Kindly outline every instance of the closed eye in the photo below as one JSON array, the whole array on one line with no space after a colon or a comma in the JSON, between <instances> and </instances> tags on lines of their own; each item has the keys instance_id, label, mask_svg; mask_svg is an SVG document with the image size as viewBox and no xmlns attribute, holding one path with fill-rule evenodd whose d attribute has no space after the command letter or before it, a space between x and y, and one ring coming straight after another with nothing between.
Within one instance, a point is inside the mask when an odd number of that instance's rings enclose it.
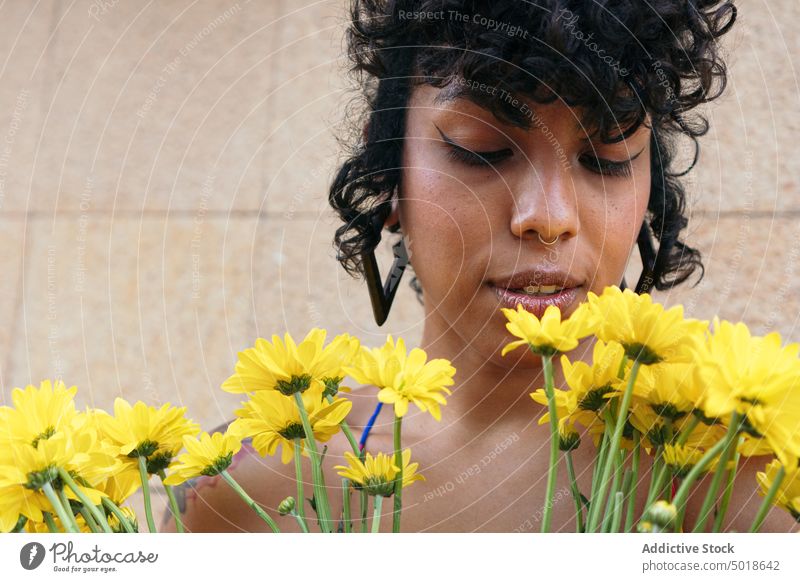
<instances>
[{"instance_id":1,"label":"closed eye","mask_svg":"<svg viewBox=\"0 0 800 582\"><path fill-rule=\"evenodd\" d=\"M504 148L499 150L479 152L471 150L459 145L446 135L437 127L442 138L450 147L448 154L449 158L470 166L492 166L514 155L513 150L509 148Z\"/></svg>"},{"instance_id":2,"label":"closed eye","mask_svg":"<svg viewBox=\"0 0 800 582\"><path fill-rule=\"evenodd\" d=\"M632 172L632 163L644 150L644 148L628 160L620 161L609 160L600 158L593 153L588 153L581 156L579 160L586 168L595 173L613 177L629 177Z\"/></svg>"}]
</instances>

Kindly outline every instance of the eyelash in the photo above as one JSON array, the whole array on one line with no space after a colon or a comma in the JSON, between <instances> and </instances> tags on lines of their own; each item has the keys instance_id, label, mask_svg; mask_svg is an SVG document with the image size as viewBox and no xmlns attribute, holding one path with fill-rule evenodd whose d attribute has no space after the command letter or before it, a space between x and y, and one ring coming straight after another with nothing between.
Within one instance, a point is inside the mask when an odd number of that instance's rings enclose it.
<instances>
[{"instance_id":1,"label":"eyelash","mask_svg":"<svg viewBox=\"0 0 800 582\"><path fill-rule=\"evenodd\" d=\"M474 152L451 143L449 143L450 147L448 153L448 157L453 160L463 163L469 166L493 166L514 154L509 148L489 152Z\"/></svg>"},{"instance_id":2,"label":"eyelash","mask_svg":"<svg viewBox=\"0 0 800 582\"><path fill-rule=\"evenodd\" d=\"M451 159L465 164L469 166L492 166L514 154L508 149L499 150L490 152L476 152L451 144L448 155ZM598 158L594 156L584 156L580 159L590 171L602 175L613 177L629 177L632 171L631 160L620 162Z\"/></svg>"},{"instance_id":3,"label":"eyelash","mask_svg":"<svg viewBox=\"0 0 800 582\"><path fill-rule=\"evenodd\" d=\"M622 162L602 159L588 153L580 158L585 167L591 171L598 174L613 177L629 177L632 172L632 160L620 161Z\"/></svg>"}]
</instances>

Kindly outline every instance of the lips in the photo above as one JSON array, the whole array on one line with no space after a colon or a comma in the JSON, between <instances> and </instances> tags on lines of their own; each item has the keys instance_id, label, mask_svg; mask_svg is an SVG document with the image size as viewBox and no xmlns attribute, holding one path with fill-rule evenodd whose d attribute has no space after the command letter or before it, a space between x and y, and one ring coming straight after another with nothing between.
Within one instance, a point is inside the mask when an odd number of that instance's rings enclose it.
<instances>
[{"instance_id":1,"label":"lips","mask_svg":"<svg viewBox=\"0 0 800 582\"><path fill-rule=\"evenodd\" d=\"M567 317L577 305L581 286L567 287L554 294L543 296L535 296L490 284L502 307L516 309L517 305L521 304L523 308L541 319L548 306L553 305L557 306L560 310L563 318Z\"/></svg>"}]
</instances>

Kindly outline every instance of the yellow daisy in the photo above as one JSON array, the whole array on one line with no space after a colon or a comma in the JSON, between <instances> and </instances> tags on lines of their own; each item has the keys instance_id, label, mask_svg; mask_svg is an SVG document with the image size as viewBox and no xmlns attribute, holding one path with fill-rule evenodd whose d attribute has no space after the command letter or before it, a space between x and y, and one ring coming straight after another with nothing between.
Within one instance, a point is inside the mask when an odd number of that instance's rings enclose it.
<instances>
[{"instance_id":1,"label":"yellow daisy","mask_svg":"<svg viewBox=\"0 0 800 582\"><path fill-rule=\"evenodd\" d=\"M520 339L509 343L501 350L502 357L519 346L529 346L531 350L538 354L547 355L569 351L577 347L579 340L592 334L597 323L586 303L582 303L570 317L562 321L560 309L553 305L548 306L541 320L523 308L521 304L517 304L516 310L503 307L502 311L508 320L506 327L509 332Z\"/></svg>"},{"instance_id":2,"label":"yellow daisy","mask_svg":"<svg viewBox=\"0 0 800 582\"><path fill-rule=\"evenodd\" d=\"M680 478L686 477L691 470L701 459L704 453L703 451L689 446L676 444L665 444L663 452L663 459L667 466L674 475ZM710 465L706 467L706 473L709 469Z\"/></svg>"},{"instance_id":3,"label":"yellow daisy","mask_svg":"<svg viewBox=\"0 0 800 582\"><path fill-rule=\"evenodd\" d=\"M186 435L194 436L200 432L199 425L185 417L186 407L176 408L167 402L158 409L139 401L132 406L122 398L116 398L114 404L114 416L100 416L104 434L115 447L119 454L136 462L138 457L145 457L147 461L147 469L149 473L154 474L168 467L174 457L183 446L182 437Z\"/></svg>"},{"instance_id":4,"label":"yellow daisy","mask_svg":"<svg viewBox=\"0 0 800 582\"><path fill-rule=\"evenodd\" d=\"M201 433L199 437L184 436L183 442L187 452L179 456L177 465L173 467L164 482L165 485L177 485L200 475L213 476L217 475L230 466L234 455L242 448L242 437L229 427L225 433L215 433L211 435L205 432Z\"/></svg>"},{"instance_id":5,"label":"yellow daisy","mask_svg":"<svg viewBox=\"0 0 800 582\"><path fill-rule=\"evenodd\" d=\"M800 470L795 462L786 469L786 473L778 488L773 504L784 509L790 513L794 519L800 522ZM766 467L764 472L758 472L756 477L760 487L760 495L765 496L771 487L782 464L777 460L773 460Z\"/></svg>"},{"instance_id":6,"label":"yellow daisy","mask_svg":"<svg viewBox=\"0 0 800 582\"><path fill-rule=\"evenodd\" d=\"M301 417L294 398L272 390L263 390L254 393L241 409L236 411L237 419L231 424L231 430L245 438L252 437L253 447L263 456L275 454L279 443L282 447L281 459L284 464L290 462L294 457L294 438L306 439ZM301 395L316 442L326 442L340 430L340 424L352 408L352 402L343 398L336 398L330 403L323 400L323 391L317 388L304 391ZM308 454L304 447L301 454Z\"/></svg>"},{"instance_id":7,"label":"yellow daisy","mask_svg":"<svg viewBox=\"0 0 800 582\"><path fill-rule=\"evenodd\" d=\"M24 530L28 533L50 533L50 529L44 521L38 522L28 520L25 525ZM79 533L93 533L93 531L84 519L82 515L75 515L75 520L78 526ZM53 522L57 531L62 532L66 531L66 529L57 515L52 515Z\"/></svg>"},{"instance_id":8,"label":"yellow daisy","mask_svg":"<svg viewBox=\"0 0 800 582\"><path fill-rule=\"evenodd\" d=\"M95 487L111 500L116 505L121 507L124 502L142 486L141 479L138 469L131 464L126 464L122 469L112 474Z\"/></svg>"},{"instance_id":9,"label":"yellow daisy","mask_svg":"<svg viewBox=\"0 0 800 582\"><path fill-rule=\"evenodd\" d=\"M378 401L394 405L395 417L402 417L408 412L409 403L413 402L421 411L428 412L437 420L441 420L440 405L446 405L445 394L452 394L447 387L454 384L455 369L448 360L439 358L428 361L426 352L419 348L414 348L407 354L404 339L399 338L395 344L392 334L388 336L384 345L378 348L371 348L362 347L352 366L344 366L343 371L354 378L357 382L374 385L379 388Z\"/></svg>"},{"instance_id":10,"label":"yellow daisy","mask_svg":"<svg viewBox=\"0 0 800 582\"><path fill-rule=\"evenodd\" d=\"M587 428L595 424L599 413L608 400L607 396L625 388L622 380L618 376L619 367L624 355L623 346L614 342L606 343L598 340L593 347L593 362L591 366L579 359L572 363L566 355L561 356L561 363L567 390L555 389L556 407L560 423L579 423ZM529 395L535 402L547 406L548 402L545 391L542 387ZM549 413L546 412L539 420L539 424L549 423Z\"/></svg>"},{"instance_id":11,"label":"yellow daisy","mask_svg":"<svg viewBox=\"0 0 800 582\"><path fill-rule=\"evenodd\" d=\"M138 532L138 523L136 515L132 508L125 506L121 506L119 509L123 515L131 525L135 533ZM124 533L127 531L121 523L115 514L111 513L108 517L108 524L114 533Z\"/></svg>"},{"instance_id":12,"label":"yellow daisy","mask_svg":"<svg viewBox=\"0 0 800 582\"><path fill-rule=\"evenodd\" d=\"M589 305L598 321L596 335L604 341L616 341L623 345L629 358L648 365L664 361L673 362L692 362L692 356L688 345L692 339L707 330L708 322L684 318L682 305L678 305L666 310L661 304L653 303L650 294L637 294L629 289L622 291L616 286L608 286L599 297L591 291L587 294Z\"/></svg>"},{"instance_id":13,"label":"yellow daisy","mask_svg":"<svg viewBox=\"0 0 800 582\"><path fill-rule=\"evenodd\" d=\"M113 465L99 466L95 464L99 458L90 454L93 442L91 433L79 435L74 439L65 432L61 432L47 439L40 440L36 447L26 444L14 444L4 449L0 455L0 531L11 531L21 514L37 523L43 521L42 511L54 511L42 490L45 485L56 486L60 484L58 472L60 467L72 475L101 474L103 470L113 471ZM81 491L95 504L100 503L103 494L81 479L76 482ZM67 487L66 494L69 499L77 499L77 495Z\"/></svg>"},{"instance_id":14,"label":"yellow daisy","mask_svg":"<svg viewBox=\"0 0 800 582\"><path fill-rule=\"evenodd\" d=\"M391 496L394 491L394 480L400 469L394 463L393 455L387 455L383 453L379 453L374 457L367 451L364 462L351 452L347 451L344 454L348 464L346 466L338 465L334 467L339 475L348 479L359 487L363 487L369 495ZM424 476L416 473L419 463L410 463L411 451L407 448L402 453L403 468L402 475L402 489L419 480L425 480Z\"/></svg>"},{"instance_id":15,"label":"yellow daisy","mask_svg":"<svg viewBox=\"0 0 800 582\"><path fill-rule=\"evenodd\" d=\"M277 390L286 395L304 391L313 385L318 386L326 385L326 380L342 379L342 366L348 363L358 351L360 344L358 339L348 334L339 335L326 346L324 344L327 332L323 329L313 328L300 343L296 344L290 334L286 332L283 343L278 335L272 335L272 343L260 337L254 346L239 353L234 373L222 385L223 390L233 393L248 393L264 390Z\"/></svg>"},{"instance_id":16,"label":"yellow daisy","mask_svg":"<svg viewBox=\"0 0 800 582\"><path fill-rule=\"evenodd\" d=\"M734 410L744 417L743 431L753 437L765 439L781 462L788 465L790 457L800 457L800 432L796 429L800 416L800 361L798 355L800 344L794 343L783 346L780 334L774 332L762 337L753 337L745 324L722 321L714 317L714 334L708 334L704 340L695 342L697 381L706 387L703 400L698 404L706 415L726 422Z\"/></svg>"},{"instance_id":17,"label":"yellow daisy","mask_svg":"<svg viewBox=\"0 0 800 582\"><path fill-rule=\"evenodd\" d=\"M11 394L13 407L4 406L0 408L0 441L13 442L24 442L35 446L40 440L48 438L57 432L69 428L77 413L74 402L77 386L67 388L62 380L57 380L53 383L49 380L43 380L38 388L29 384L25 389L15 388Z\"/></svg>"}]
</instances>

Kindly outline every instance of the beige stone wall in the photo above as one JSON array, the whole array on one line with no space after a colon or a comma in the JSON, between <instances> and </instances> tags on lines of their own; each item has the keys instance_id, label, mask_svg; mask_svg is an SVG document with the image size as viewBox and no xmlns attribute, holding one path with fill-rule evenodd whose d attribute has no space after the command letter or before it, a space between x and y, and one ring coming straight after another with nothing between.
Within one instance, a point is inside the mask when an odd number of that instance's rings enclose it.
<instances>
[{"instance_id":1,"label":"beige stone wall","mask_svg":"<svg viewBox=\"0 0 800 582\"><path fill-rule=\"evenodd\" d=\"M240 399L218 389L233 367L237 351L250 346L256 337L323 326L333 334L348 331L376 344L391 332L415 344L422 329L421 310L405 280L389 322L381 329L373 324L365 286L348 278L335 260L330 238L337 223L326 203L327 184L337 157L336 134L347 100L341 55L344 14L340 1L164 0L154 3L89 0L31 2L10 0L0 7L0 259L5 267L0 282L0 402L7 402L11 388L57 375L80 387L80 403L110 408L116 396L185 405L207 431L230 417ZM700 286L657 296L668 303L684 302L690 315L744 320L760 333L777 330L792 340L799 340L800 284L797 261L800 250L800 158L795 152L800 126L797 65L800 47L794 28L800 20L797 0L748 0L741 2L740 21L727 44L731 74L727 96L709 110L713 129L703 141L702 160L692 179L690 241L704 251L708 273Z\"/></svg>"}]
</instances>

